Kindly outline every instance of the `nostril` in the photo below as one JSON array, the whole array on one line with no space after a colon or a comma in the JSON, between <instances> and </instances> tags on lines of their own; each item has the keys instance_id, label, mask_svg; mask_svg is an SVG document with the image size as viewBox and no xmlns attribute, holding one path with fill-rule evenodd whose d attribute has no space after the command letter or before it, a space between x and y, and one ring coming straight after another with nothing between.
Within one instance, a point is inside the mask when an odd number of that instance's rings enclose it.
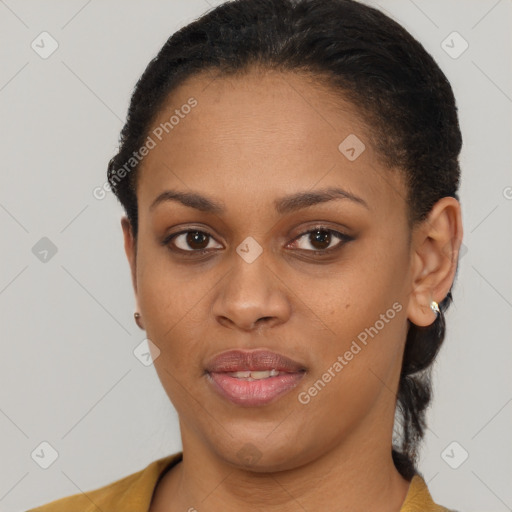
<instances>
[{"instance_id":1,"label":"nostril","mask_svg":"<svg viewBox=\"0 0 512 512\"><path fill-rule=\"evenodd\" d=\"M258 319L255 323L256 325L267 322L268 321L272 320L273 317L271 316L266 316L268 317L263 317Z\"/></svg>"}]
</instances>

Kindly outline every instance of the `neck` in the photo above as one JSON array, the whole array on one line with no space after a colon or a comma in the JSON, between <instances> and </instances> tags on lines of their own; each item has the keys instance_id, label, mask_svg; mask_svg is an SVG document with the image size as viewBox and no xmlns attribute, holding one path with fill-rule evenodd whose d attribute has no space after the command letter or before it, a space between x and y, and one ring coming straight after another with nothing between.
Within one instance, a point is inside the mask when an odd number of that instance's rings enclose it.
<instances>
[{"instance_id":1,"label":"neck","mask_svg":"<svg viewBox=\"0 0 512 512\"><path fill-rule=\"evenodd\" d=\"M391 430L383 429L382 421L367 418L364 429L362 425L344 438L343 442L326 450L319 455L311 454L310 460L301 466L286 470L273 472L258 472L241 469L231 464L219 454L215 453L181 424L184 459L166 475L165 490L153 507L156 512L172 512L179 510L193 510L255 511L264 509L271 512L284 512L302 510L332 510L335 503L338 511L349 511L398 512L405 499L410 483L399 474L392 461L391 448L383 439L391 439Z\"/></svg>"}]
</instances>

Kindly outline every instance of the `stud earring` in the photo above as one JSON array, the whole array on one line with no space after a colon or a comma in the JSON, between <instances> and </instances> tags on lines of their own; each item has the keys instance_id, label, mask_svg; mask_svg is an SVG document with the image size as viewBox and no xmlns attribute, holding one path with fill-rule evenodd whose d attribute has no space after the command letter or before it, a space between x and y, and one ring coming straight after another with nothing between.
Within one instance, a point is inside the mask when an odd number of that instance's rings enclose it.
<instances>
[{"instance_id":1,"label":"stud earring","mask_svg":"<svg viewBox=\"0 0 512 512\"><path fill-rule=\"evenodd\" d=\"M141 316L139 312L135 312L134 315L134 317L135 321L140 329L144 330L144 328L141 321Z\"/></svg>"},{"instance_id":2,"label":"stud earring","mask_svg":"<svg viewBox=\"0 0 512 512\"><path fill-rule=\"evenodd\" d=\"M440 314L440 310L437 302L432 300L430 304L430 309L431 307L432 311L436 313L436 317L437 316Z\"/></svg>"}]
</instances>

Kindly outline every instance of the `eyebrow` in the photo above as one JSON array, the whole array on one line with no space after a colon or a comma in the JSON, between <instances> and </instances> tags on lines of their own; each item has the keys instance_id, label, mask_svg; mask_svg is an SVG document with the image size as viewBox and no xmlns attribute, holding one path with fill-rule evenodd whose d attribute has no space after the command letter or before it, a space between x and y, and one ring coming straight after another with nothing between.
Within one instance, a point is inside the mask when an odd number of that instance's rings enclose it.
<instances>
[{"instance_id":1,"label":"eyebrow","mask_svg":"<svg viewBox=\"0 0 512 512\"><path fill-rule=\"evenodd\" d=\"M338 187L331 187L329 188L313 191L298 192L278 199L274 201L274 205L276 212L282 215L312 206L318 204L334 200L347 199L363 206L369 209L368 205L364 199ZM194 192L182 192L175 190L166 190L157 197L150 206L150 211L154 210L159 204L169 201L179 202L185 206L207 213L221 214L225 213L226 209L224 203Z\"/></svg>"}]
</instances>

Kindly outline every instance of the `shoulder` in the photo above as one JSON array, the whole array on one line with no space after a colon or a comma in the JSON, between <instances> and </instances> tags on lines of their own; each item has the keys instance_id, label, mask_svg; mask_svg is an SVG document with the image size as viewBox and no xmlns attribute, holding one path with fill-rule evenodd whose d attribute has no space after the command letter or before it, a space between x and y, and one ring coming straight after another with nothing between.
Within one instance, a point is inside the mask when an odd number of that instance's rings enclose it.
<instances>
[{"instance_id":1,"label":"shoulder","mask_svg":"<svg viewBox=\"0 0 512 512\"><path fill-rule=\"evenodd\" d=\"M181 452L155 460L143 469L99 488L67 496L31 509L25 512L97 512L98 510L121 511L129 510L135 512L148 510L154 489L160 477L167 469L180 461L182 456Z\"/></svg>"},{"instance_id":2,"label":"shoulder","mask_svg":"<svg viewBox=\"0 0 512 512\"><path fill-rule=\"evenodd\" d=\"M409 489L404 502L399 512L458 512L453 510L452 510L435 503L429 491L427 484L421 474L416 473L411 481Z\"/></svg>"}]
</instances>

